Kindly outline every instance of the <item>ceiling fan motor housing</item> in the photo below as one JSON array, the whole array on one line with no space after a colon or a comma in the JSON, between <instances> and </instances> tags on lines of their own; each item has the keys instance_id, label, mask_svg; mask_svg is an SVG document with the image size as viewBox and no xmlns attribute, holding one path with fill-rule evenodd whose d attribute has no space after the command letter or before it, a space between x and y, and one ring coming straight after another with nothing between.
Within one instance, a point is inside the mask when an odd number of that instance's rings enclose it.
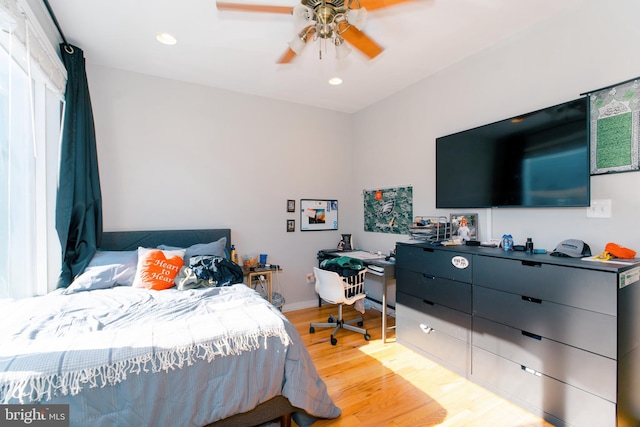
<instances>
[{"instance_id":1,"label":"ceiling fan motor housing","mask_svg":"<svg viewBox=\"0 0 640 427\"><path fill-rule=\"evenodd\" d=\"M324 0L303 0L301 3L306 6L315 9L322 5L332 7L336 9L342 8L346 10L344 0L328 0L330 1Z\"/></svg>"},{"instance_id":2,"label":"ceiling fan motor housing","mask_svg":"<svg viewBox=\"0 0 640 427\"><path fill-rule=\"evenodd\" d=\"M333 25L336 13L335 9L330 6L323 6L318 7L316 11L316 16L318 24L318 36L322 38L331 38L333 31Z\"/></svg>"}]
</instances>

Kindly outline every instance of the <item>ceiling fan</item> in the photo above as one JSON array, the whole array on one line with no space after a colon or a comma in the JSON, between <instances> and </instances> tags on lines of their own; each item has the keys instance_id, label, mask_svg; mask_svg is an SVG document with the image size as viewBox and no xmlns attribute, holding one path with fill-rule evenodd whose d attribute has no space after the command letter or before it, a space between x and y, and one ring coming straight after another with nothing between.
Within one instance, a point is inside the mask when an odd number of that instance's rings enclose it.
<instances>
[{"instance_id":1,"label":"ceiling fan","mask_svg":"<svg viewBox=\"0 0 640 427\"><path fill-rule=\"evenodd\" d=\"M367 11L379 9L406 2L412 0L303 0L294 7L284 6L232 3L216 1L218 10L227 11L259 12L268 13L289 14L293 15L297 35L289 43L289 47L277 62L283 64L291 62L299 54L309 41L320 41L319 56L321 60L323 48L328 43L334 45L338 60L348 55L351 50L344 41L353 46L369 58L373 59L382 52L383 48L362 31L367 17Z\"/></svg>"}]
</instances>

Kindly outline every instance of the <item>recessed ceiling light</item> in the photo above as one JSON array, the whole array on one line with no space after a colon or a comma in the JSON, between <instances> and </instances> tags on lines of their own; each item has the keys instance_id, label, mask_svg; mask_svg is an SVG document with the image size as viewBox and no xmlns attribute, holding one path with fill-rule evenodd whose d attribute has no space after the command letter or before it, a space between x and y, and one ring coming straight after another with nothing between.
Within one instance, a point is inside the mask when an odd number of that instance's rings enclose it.
<instances>
[{"instance_id":1,"label":"recessed ceiling light","mask_svg":"<svg viewBox=\"0 0 640 427\"><path fill-rule=\"evenodd\" d=\"M167 45L175 45L177 42L176 38L171 35L172 34L164 33L160 33L156 35L156 39L161 43Z\"/></svg>"},{"instance_id":2,"label":"recessed ceiling light","mask_svg":"<svg viewBox=\"0 0 640 427\"><path fill-rule=\"evenodd\" d=\"M343 80L337 77L333 77L335 78L332 78L327 82L331 85L338 85L342 84Z\"/></svg>"}]
</instances>

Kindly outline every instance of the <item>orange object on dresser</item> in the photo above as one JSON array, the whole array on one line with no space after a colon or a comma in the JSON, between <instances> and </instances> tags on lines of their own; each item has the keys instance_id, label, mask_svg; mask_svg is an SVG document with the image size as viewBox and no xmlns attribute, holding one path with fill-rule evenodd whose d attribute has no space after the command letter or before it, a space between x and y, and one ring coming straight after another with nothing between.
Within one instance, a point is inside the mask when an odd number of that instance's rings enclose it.
<instances>
[{"instance_id":1,"label":"orange object on dresser","mask_svg":"<svg viewBox=\"0 0 640 427\"><path fill-rule=\"evenodd\" d=\"M623 247L615 243L606 243L605 249L605 253L606 252L610 254L617 258L626 259L632 259L636 256L636 251L628 248Z\"/></svg>"}]
</instances>

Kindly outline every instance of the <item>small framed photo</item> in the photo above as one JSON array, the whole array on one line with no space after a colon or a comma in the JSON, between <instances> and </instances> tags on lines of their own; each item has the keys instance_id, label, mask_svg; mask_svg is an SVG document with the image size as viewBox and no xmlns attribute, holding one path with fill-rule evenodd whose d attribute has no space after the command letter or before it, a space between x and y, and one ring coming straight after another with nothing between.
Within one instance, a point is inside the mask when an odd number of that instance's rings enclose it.
<instances>
[{"instance_id":1,"label":"small framed photo","mask_svg":"<svg viewBox=\"0 0 640 427\"><path fill-rule=\"evenodd\" d=\"M451 240L458 237L465 241L474 240L478 240L478 214L474 213L469 214L450 214L451 232Z\"/></svg>"},{"instance_id":2,"label":"small framed photo","mask_svg":"<svg viewBox=\"0 0 640 427\"><path fill-rule=\"evenodd\" d=\"M287 200L287 212L295 212L295 200Z\"/></svg>"},{"instance_id":3,"label":"small framed photo","mask_svg":"<svg viewBox=\"0 0 640 427\"><path fill-rule=\"evenodd\" d=\"M290 219L288 220L287 221L287 232L294 232L295 230L295 220L291 219Z\"/></svg>"}]
</instances>

